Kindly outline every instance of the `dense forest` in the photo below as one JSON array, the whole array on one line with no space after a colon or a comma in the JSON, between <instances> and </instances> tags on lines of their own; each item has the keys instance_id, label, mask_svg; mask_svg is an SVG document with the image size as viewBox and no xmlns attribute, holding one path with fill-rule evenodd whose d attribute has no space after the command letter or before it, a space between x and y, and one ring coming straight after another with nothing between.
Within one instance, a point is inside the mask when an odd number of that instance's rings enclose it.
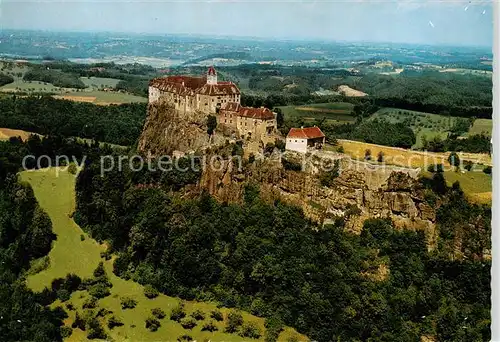
<instances>
[{"instance_id":1,"label":"dense forest","mask_svg":"<svg viewBox=\"0 0 500 342\"><path fill-rule=\"evenodd\" d=\"M142 130L146 112L146 104L138 103L103 106L88 103L84 103L55 99L49 96L35 97L16 97L0 98L0 127L20 129L44 135L59 135L93 139L120 145L133 145L137 140Z\"/></svg>"},{"instance_id":2,"label":"dense forest","mask_svg":"<svg viewBox=\"0 0 500 342\"><path fill-rule=\"evenodd\" d=\"M0 87L10 83L14 82L14 78L12 76L3 74L4 73L0 73Z\"/></svg>"},{"instance_id":3,"label":"dense forest","mask_svg":"<svg viewBox=\"0 0 500 342\"><path fill-rule=\"evenodd\" d=\"M199 176L196 172L110 172L101 178L98 163L90 163L79 175L77 182L77 211L74 217L82 227L100 241L107 240L119 256L113 267L117 275L151 285L169 295L190 299L219 301L223 306L243 308L257 315L284 322L317 341L419 341L422 335L434 336L441 341L484 341L489 339L490 263L483 254L489 247L491 208L467 203L458 183L448 189L441 173L422 181L428 203L437 209L437 223L440 236L436 250L428 252L423 232L396 230L389 219L371 219L366 221L361 236L345 233L340 217L334 224L322 228L305 218L301 209L279 202L267 203L260 199L258 185L246 186L243 205L219 203L205 193L195 199L186 199L175 192L184 185L196 183ZM380 267L389 268L388 279L376 281L365 275ZM458 237L461 242L462 257L453 257Z\"/></svg>"}]
</instances>

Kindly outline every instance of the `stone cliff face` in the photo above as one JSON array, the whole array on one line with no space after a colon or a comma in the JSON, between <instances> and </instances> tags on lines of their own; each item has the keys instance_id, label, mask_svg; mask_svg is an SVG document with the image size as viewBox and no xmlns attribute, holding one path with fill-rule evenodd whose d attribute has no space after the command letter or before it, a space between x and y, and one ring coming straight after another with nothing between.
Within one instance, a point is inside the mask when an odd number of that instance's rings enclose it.
<instances>
[{"instance_id":1,"label":"stone cliff face","mask_svg":"<svg viewBox=\"0 0 500 342\"><path fill-rule=\"evenodd\" d=\"M209 138L206 127L206 114L199 112L194 112L181 115L167 103L163 101L158 101L153 104L148 104L148 111L146 121L138 143L138 150L144 153L150 152L152 156L166 155L170 155L175 151L187 152L201 148L209 144Z\"/></svg>"},{"instance_id":2,"label":"stone cliff face","mask_svg":"<svg viewBox=\"0 0 500 342\"><path fill-rule=\"evenodd\" d=\"M435 210L424 201L423 190L411 171L388 167L384 168L362 165L347 158L342 158L343 169L331 187L322 186L318 178L313 171L298 172L284 169L279 161L267 160L259 161L240 170L226 161L220 169L207 168L203 171L199 189L206 189L219 200L230 202L241 202L245 184L251 183L259 184L262 197L270 202L277 199L300 206L308 217L319 223L326 223L334 217L344 217L347 229L354 233L360 233L364 220L368 218L381 217L390 217L397 227L402 229L423 230L426 235L429 248L433 248L436 242L435 221Z\"/></svg>"}]
</instances>

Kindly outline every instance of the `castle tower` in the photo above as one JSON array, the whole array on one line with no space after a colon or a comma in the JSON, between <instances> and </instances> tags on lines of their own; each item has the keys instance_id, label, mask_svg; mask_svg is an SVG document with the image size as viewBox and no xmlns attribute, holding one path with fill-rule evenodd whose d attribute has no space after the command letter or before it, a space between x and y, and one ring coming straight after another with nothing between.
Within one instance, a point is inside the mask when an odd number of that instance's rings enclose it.
<instances>
[{"instance_id":1,"label":"castle tower","mask_svg":"<svg viewBox=\"0 0 500 342\"><path fill-rule=\"evenodd\" d=\"M217 83L217 74L215 68L212 66L210 66L207 72L207 84L212 85L216 85Z\"/></svg>"}]
</instances>

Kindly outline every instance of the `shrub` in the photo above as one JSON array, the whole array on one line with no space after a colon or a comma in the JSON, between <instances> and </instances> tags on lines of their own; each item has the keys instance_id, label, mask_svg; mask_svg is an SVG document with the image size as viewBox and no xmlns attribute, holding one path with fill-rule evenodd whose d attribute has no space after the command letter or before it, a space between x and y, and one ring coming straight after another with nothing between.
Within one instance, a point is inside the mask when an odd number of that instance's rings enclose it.
<instances>
[{"instance_id":1,"label":"shrub","mask_svg":"<svg viewBox=\"0 0 500 342\"><path fill-rule=\"evenodd\" d=\"M261 332L259 328L255 322L247 322L242 325L240 335L243 337L253 338L256 339L260 338L261 334Z\"/></svg>"},{"instance_id":2,"label":"shrub","mask_svg":"<svg viewBox=\"0 0 500 342\"><path fill-rule=\"evenodd\" d=\"M65 301L69 300L71 295L69 291L65 289L59 289L57 292L57 298L61 300L61 302L65 302Z\"/></svg>"},{"instance_id":3,"label":"shrub","mask_svg":"<svg viewBox=\"0 0 500 342\"><path fill-rule=\"evenodd\" d=\"M97 305L97 298L92 296L92 297L86 299L83 304L82 307L82 308L87 309L92 309L96 307Z\"/></svg>"},{"instance_id":4,"label":"shrub","mask_svg":"<svg viewBox=\"0 0 500 342\"><path fill-rule=\"evenodd\" d=\"M161 326L160 322L156 319L152 317L150 317L146 319L145 323L145 327L151 331L157 331L160 326Z\"/></svg>"},{"instance_id":5,"label":"shrub","mask_svg":"<svg viewBox=\"0 0 500 342\"><path fill-rule=\"evenodd\" d=\"M111 316L108 321L107 325L109 329L113 329L115 327L119 326L123 326L123 323L115 316Z\"/></svg>"},{"instance_id":6,"label":"shrub","mask_svg":"<svg viewBox=\"0 0 500 342\"><path fill-rule=\"evenodd\" d=\"M93 272L94 277L98 278L106 274L103 263L104 262L100 261L97 267Z\"/></svg>"},{"instance_id":7,"label":"shrub","mask_svg":"<svg viewBox=\"0 0 500 342\"><path fill-rule=\"evenodd\" d=\"M430 166L429 164L428 171L431 172L436 172L440 173L444 171L443 164L431 164Z\"/></svg>"},{"instance_id":8,"label":"shrub","mask_svg":"<svg viewBox=\"0 0 500 342\"><path fill-rule=\"evenodd\" d=\"M137 306L137 301L129 297L122 297L121 300L121 305L122 309L130 309L135 308L136 304Z\"/></svg>"},{"instance_id":9,"label":"shrub","mask_svg":"<svg viewBox=\"0 0 500 342\"><path fill-rule=\"evenodd\" d=\"M87 338L90 339L106 339L107 336L103 328L100 323L96 317L91 317L91 318L87 320L86 324Z\"/></svg>"},{"instance_id":10,"label":"shrub","mask_svg":"<svg viewBox=\"0 0 500 342\"><path fill-rule=\"evenodd\" d=\"M472 171L471 170L473 166L473 163L470 161L464 161L464 169L468 171Z\"/></svg>"},{"instance_id":11,"label":"shrub","mask_svg":"<svg viewBox=\"0 0 500 342\"><path fill-rule=\"evenodd\" d=\"M80 316L78 312L76 312L75 317L75 319L73 323L72 324L72 328L78 328L83 331L85 331L86 327L85 320Z\"/></svg>"},{"instance_id":12,"label":"shrub","mask_svg":"<svg viewBox=\"0 0 500 342\"><path fill-rule=\"evenodd\" d=\"M204 320L205 318L205 314L200 310L196 310L191 314L191 318L192 317L197 320Z\"/></svg>"},{"instance_id":13,"label":"shrub","mask_svg":"<svg viewBox=\"0 0 500 342\"><path fill-rule=\"evenodd\" d=\"M369 149L365 150L365 154L364 159L367 160L371 160L371 151L372 150Z\"/></svg>"},{"instance_id":14,"label":"shrub","mask_svg":"<svg viewBox=\"0 0 500 342\"><path fill-rule=\"evenodd\" d=\"M73 311L75 309L73 304L71 303L67 303L66 306L67 309L71 311Z\"/></svg>"},{"instance_id":15,"label":"shrub","mask_svg":"<svg viewBox=\"0 0 500 342\"><path fill-rule=\"evenodd\" d=\"M193 338L189 335L183 335L179 337L178 337L177 341L182 342L186 342L193 341Z\"/></svg>"},{"instance_id":16,"label":"shrub","mask_svg":"<svg viewBox=\"0 0 500 342\"><path fill-rule=\"evenodd\" d=\"M492 167L490 166L486 166L483 170L484 173L490 175L492 172Z\"/></svg>"},{"instance_id":17,"label":"shrub","mask_svg":"<svg viewBox=\"0 0 500 342\"><path fill-rule=\"evenodd\" d=\"M110 291L108 287L105 285L101 283L99 283L90 287L89 292L90 295L97 298L103 298L110 295Z\"/></svg>"},{"instance_id":18,"label":"shrub","mask_svg":"<svg viewBox=\"0 0 500 342\"><path fill-rule=\"evenodd\" d=\"M186 316L186 314L184 310L184 306L181 302L179 305L172 309L171 313L170 314L170 319L174 321L179 322Z\"/></svg>"},{"instance_id":19,"label":"shrub","mask_svg":"<svg viewBox=\"0 0 500 342\"><path fill-rule=\"evenodd\" d=\"M71 174L75 175L77 172L77 168L75 164L73 163L71 163L68 168L68 172Z\"/></svg>"},{"instance_id":20,"label":"shrub","mask_svg":"<svg viewBox=\"0 0 500 342\"><path fill-rule=\"evenodd\" d=\"M448 160L450 164L450 165L458 167L459 165L460 167L460 159L457 153L453 152L449 155Z\"/></svg>"},{"instance_id":21,"label":"shrub","mask_svg":"<svg viewBox=\"0 0 500 342\"><path fill-rule=\"evenodd\" d=\"M207 331L212 332L219 330L213 321L209 321L203 325L201 330L203 331Z\"/></svg>"},{"instance_id":22,"label":"shrub","mask_svg":"<svg viewBox=\"0 0 500 342\"><path fill-rule=\"evenodd\" d=\"M343 146L339 146L337 149L337 152L340 153L345 153L344 147Z\"/></svg>"},{"instance_id":23,"label":"shrub","mask_svg":"<svg viewBox=\"0 0 500 342\"><path fill-rule=\"evenodd\" d=\"M278 139L275 142L275 147L281 151L285 151L285 147L286 145L284 140Z\"/></svg>"},{"instance_id":24,"label":"shrub","mask_svg":"<svg viewBox=\"0 0 500 342\"><path fill-rule=\"evenodd\" d=\"M80 234L80 240L83 241L85 240L85 238L84 234Z\"/></svg>"},{"instance_id":25,"label":"shrub","mask_svg":"<svg viewBox=\"0 0 500 342\"><path fill-rule=\"evenodd\" d=\"M251 164L255 162L255 156L252 152L249 156L248 162Z\"/></svg>"},{"instance_id":26,"label":"shrub","mask_svg":"<svg viewBox=\"0 0 500 342\"><path fill-rule=\"evenodd\" d=\"M266 329L265 332L265 342L276 342L280 334L283 329L284 324L280 318L278 317L271 317L266 319L264 324Z\"/></svg>"},{"instance_id":27,"label":"shrub","mask_svg":"<svg viewBox=\"0 0 500 342\"><path fill-rule=\"evenodd\" d=\"M223 319L223 315L221 311L217 310L213 310L212 312L211 310L210 317L213 319L217 321L222 321Z\"/></svg>"},{"instance_id":28,"label":"shrub","mask_svg":"<svg viewBox=\"0 0 500 342\"><path fill-rule=\"evenodd\" d=\"M300 163L290 160L288 160L284 158L282 158L281 161L283 166L285 170L298 171L302 171L302 166Z\"/></svg>"},{"instance_id":29,"label":"shrub","mask_svg":"<svg viewBox=\"0 0 500 342\"><path fill-rule=\"evenodd\" d=\"M66 338L70 336L71 336L72 332L73 331L71 327L66 326L62 326L61 325L60 330L61 337Z\"/></svg>"},{"instance_id":30,"label":"shrub","mask_svg":"<svg viewBox=\"0 0 500 342\"><path fill-rule=\"evenodd\" d=\"M225 332L232 333L236 332L238 329L243 323L243 318L240 312L232 310L228 315L228 320L226 325Z\"/></svg>"},{"instance_id":31,"label":"shrub","mask_svg":"<svg viewBox=\"0 0 500 342\"><path fill-rule=\"evenodd\" d=\"M197 324L196 320L191 317L185 317L187 318L183 318L180 322L181 326L185 329L190 329L194 328Z\"/></svg>"},{"instance_id":32,"label":"shrub","mask_svg":"<svg viewBox=\"0 0 500 342\"><path fill-rule=\"evenodd\" d=\"M113 312L109 310L106 309L106 308L102 308L97 312L96 317L104 317L109 314Z\"/></svg>"},{"instance_id":33,"label":"shrub","mask_svg":"<svg viewBox=\"0 0 500 342\"><path fill-rule=\"evenodd\" d=\"M158 290L151 285L150 286L149 284L144 287L144 294L147 298L151 299L156 298L159 294Z\"/></svg>"},{"instance_id":34,"label":"shrub","mask_svg":"<svg viewBox=\"0 0 500 342\"><path fill-rule=\"evenodd\" d=\"M378 162L382 163L384 160L384 154L381 150L378 154L377 159Z\"/></svg>"},{"instance_id":35,"label":"shrub","mask_svg":"<svg viewBox=\"0 0 500 342\"><path fill-rule=\"evenodd\" d=\"M166 315L166 314L162 309L158 308L154 308L153 310L152 308L152 312L153 316L154 316L159 319L163 319Z\"/></svg>"}]
</instances>

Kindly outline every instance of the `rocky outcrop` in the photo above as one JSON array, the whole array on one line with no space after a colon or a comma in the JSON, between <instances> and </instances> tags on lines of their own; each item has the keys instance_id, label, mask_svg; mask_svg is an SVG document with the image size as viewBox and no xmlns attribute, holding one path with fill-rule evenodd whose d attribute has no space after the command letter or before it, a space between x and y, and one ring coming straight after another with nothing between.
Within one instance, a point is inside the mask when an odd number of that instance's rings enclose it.
<instances>
[{"instance_id":1,"label":"rocky outcrop","mask_svg":"<svg viewBox=\"0 0 500 342\"><path fill-rule=\"evenodd\" d=\"M383 168L372 168L371 166L364 170L351 161L349 168L342 170L331 186L322 186L311 164L306 167L307 171L286 171L278 160L265 159L239 170L226 160L219 171L208 167L203 171L199 188L207 190L220 201L241 202L245 184L251 183L258 184L263 198L269 201L279 199L301 207L309 218L321 224L327 223L335 217L344 217L347 229L354 233L360 233L365 218L387 217L392 219L398 228L424 231L427 238L429 249L434 247L436 238L435 227L435 212L424 200L423 191L413 170L404 170L387 166ZM342 161L342 165L347 165L347 161Z\"/></svg>"},{"instance_id":2,"label":"rocky outcrop","mask_svg":"<svg viewBox=\"0 0 500 342\"><path fill-rule=\"evenodd\" d=\"M177 111L168 103L164 101L159 101L148 105L148 111L145 124L138 143L138 151L145 153L149 153L153 156L166 155L170 155L175 151L190 152L205 147L210 143L209 136L207 133L206 122L207 119L206 114L199 112L190 112L182 115Z\"/></svg>"}]
</instances>

